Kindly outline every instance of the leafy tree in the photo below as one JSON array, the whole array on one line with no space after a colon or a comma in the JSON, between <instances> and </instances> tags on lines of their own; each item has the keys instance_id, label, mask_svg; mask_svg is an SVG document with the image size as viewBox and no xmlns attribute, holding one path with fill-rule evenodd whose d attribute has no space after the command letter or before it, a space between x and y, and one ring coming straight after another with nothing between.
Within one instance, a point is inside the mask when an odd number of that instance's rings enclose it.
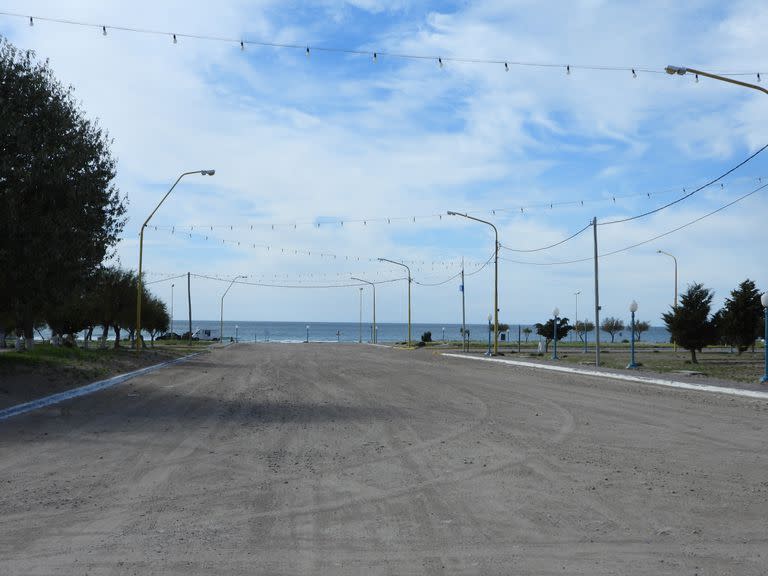
<instances>
[{"instance_id":1,"label":"leafy tree","mask_svg":"<svg viewBox=\"0 0 768 576\"><path fill-rule=\"evenodd\" d=\"M650 329L650 323L646 321L642 321L636 320L634 324L634 329L636 336L637 341L641 341L641 333L646 332Z\"/></svg>"},{"instance_id":2,"label":"leafy tree","mask_svg":"<svg viewBox=\"0 0 768 576\"><path fill-rule=\"evenodd\" d=\"M154 296L147 294L145 301L142 302L142 329L147 331L150 335L152 348L154 345L154 340L156 335L166 332L169 328L170 322L170 315L164 302Z\"/></svg>"},{"instance_id":3,"label":"leafy tree","mask_svg":"<svg viewBox=\"0 0 768 576\"><path fill-rule=\"evenodd\" d=\"M421 336L421 342L432 342L432 335L431 331L425 331Z\"/></svg>"},{"instance_id":4,"label":"leafy tree","mask_svg":"<svg viewBox=\"0 0 768 576\"><path fill-rule=\"evenodd\" d=\"M697 363L696 351L701 351L705 346L716 343L718 339L718 331L717 322L710 315L711 304L714 293L699 283L695 283L688 286L687 291L681 295L680 305L662 316L667 328L676 343L691 353L691 362Z\"/></svg>"},{"instance_id":5,"label":"leafy tree","mask_svg":"<svg viewBox=\"0 0 768 576\"><path fill-rule=\"evenodd\" d=\"M554 330L555 326L553 318L549 318L545 324L539 323L535 324L536 333L545 338L545 351L547 351L549 344L555 338ZM569 323L569 318L564 317L558 318L557 331L557 340L559 341L563 339L573 327Z\"/></svg>"},{"instance_id":6,"label":"leafy tree","mask_svg":"<svg viewBox=\"0 0 768 576\"><path fill-rule=\"evenodd\" d=\"M20 51L0 37L0 207L0 292L3 296L0 317L10 313L17 329L21 330L31 347L35 323L43 320L49 309L61 306L71 294L92 280L92 275L117 242L125 222L123 201L114 185L115 161L110 154L108 137L98 125L86 119L75 100L71 87L65 87L56 80L47 62L39 63L31 51Z\"/></svg>"},{"instance_id":7,"label":"leafy tree","mask_svg":"<svg viewBox=\"0 0 768 576\"><path fill-rule=\"evenodd\" d=\"M722 329L722 335L725 342L737 348L739 354L745 351L754 343L760 332L763 309L760 299L761 295L753 281L747 279L731 292L731 297L726 299L720 320Z\"/></svg>"},{"instance_id":8,"label":"leafy tree","mask_svg":"<svg viewBox=\"0 0 768 576\"><path fill-rule=\"evenodd\" d=\"M594 323L588 320L576 322L575 329L580 340L583 341L586 334L594 330L595 326Z\"/></svg>"},{"instance_id":9,"label":"leafy tree","mask_svg":"<svg viewBox=\"0 0 768 576\"><path fill-rule=\"evenodd\" d=\"M613 343L615 339L615 334L624 330L625 326L622 320L618 318L612 317L606 317L602 322L600 327L602 331L610 334L611 338L611 342Z\"/></svg>"},{"instance_id":10,"label":"leafy tree","mask_svg":"<svg viewBox=\"0 0 768 576\"><path fill-rule=\"evenodd\" d=\"M533 332L531 328L530 327L526 327L522 329L522 331L525 336L525 340L526 344L529 340L529 337L532 332Z\"/></svg>"}]
</instances>

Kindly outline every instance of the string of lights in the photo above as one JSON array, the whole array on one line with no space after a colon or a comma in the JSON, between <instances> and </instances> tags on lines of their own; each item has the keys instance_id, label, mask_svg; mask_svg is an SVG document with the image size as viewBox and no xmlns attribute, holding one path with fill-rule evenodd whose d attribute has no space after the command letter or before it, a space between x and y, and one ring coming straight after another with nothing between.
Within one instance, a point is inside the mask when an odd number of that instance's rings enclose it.
<instances>
[{"instance_id":1,"label":"string of lights","mask_svg":"<svg viewBox=\"0 0 768 576\"><path fill-rule=\"evenodd\" d=\"M359 282L336 284L311 285L307 284L274 284L255 282L251 281L227 278L223 278L215 276L199 274L190 274L193 277L221 282L231 282L237 284L260 287L294 289L318 289L345 288L366 286L365 283ZM377 281L373 283L378 285L408 280L404 277Z\"/></svg>"},{"instance_id":2,"label":"string of lights","mask_svg":"<svg viewBox=\"0 0 768 576\"><path fill-rule=\"evenodd\" d=\"M285 229L314 228L318 229L335 227L340 228L351 225L357 225L405 223L414 223L432 220L442 220L446 213L435 213L405 216L337 218L317 218L313 220L286 222L253 222L249 223L213 224L200 223L194 224L174 224L153 226L154 230L186 231L190 232L206 230L212 232L219 230L238 230L253 231L259 229L266 229L270 231L277 231ZM682 191L685 195L692 185L672 187L652 192L641 192L623 195L619 194L594 199L559 201L548 201L511 207L463 211L468 214L495 216L502 214L523 214L541 209L550 210L566 207L581 207L603 204L617 205L618 201L640 198L648 199ZM702 189L713 182L702 183L693 184L693 188ZM762 183L763 176L755 176L748 179ZM721 176L717 181L721 180L726 176Z\"/></svg>"},{"instance_id":3,"label":"string of lights","mask_svg":"<svg viewBox=\"0 0 768 576\"><path fill-rule=\"evenodd\" d=\"M716 214L757 193L768 187L768 183L763 185L706 214L668 231L637 243L615 250L599 254L597 258L602 258L630 250L649 243L672 234L688 227ZM499 259L509 262L518 264L538 266L548 266L567 265L592 261L594 257L587 257L568 261L548 262L537 262L521 261L505 258Z\"/></svg>"},{"instance_id":4,"label":"string of lights","mask_svg":"<svg viewBox=\"0 0 768 576\"><path fill-rule=\"evenodd\" d=\"M32 28L36 21L95 29L106 37L110 31L114 31L166 37L175 45L182 39L200 40L227 43L244 52L247 47L254 47L298 51L310 57L313 52L340 54L364 57L374 63L384 59L434 62L441 69L450 63L498 66L506 72L515 67L558 69L568 75L577 70L604 72L621 72L631 74L632 78L637 78L639 74L665 74L664 66L657 68L648 66L632 65L617 66L600 64L579 64L526 61L504 58L482 58L459 56L430 55L380 50L367 50L352 48L266 41L241 37L200 34L90 22L1 11L0 15L27 20ZM726 76L755 76L760 83L763 71L723 71L717 73Z\"/></svg>"},{"instance_id":5,"label":"string of lights","mask_svg":"<svg viewBox=\"0 0 768 576\"><path fill-rule=\"evenodd\" d=\"M420 282L415 280L413 280L414 283L422 286L428 287L432 287L444 285L452 281L461 276L462 272L460 271L456 274L455 274L449 278L442 281L431 283ZM467 272L463 275L468 276L472 276L478 273L488 266L493 259L495 254L491 254L491 256L480 266L472 272Z\"/></svg>"}]
</instances>

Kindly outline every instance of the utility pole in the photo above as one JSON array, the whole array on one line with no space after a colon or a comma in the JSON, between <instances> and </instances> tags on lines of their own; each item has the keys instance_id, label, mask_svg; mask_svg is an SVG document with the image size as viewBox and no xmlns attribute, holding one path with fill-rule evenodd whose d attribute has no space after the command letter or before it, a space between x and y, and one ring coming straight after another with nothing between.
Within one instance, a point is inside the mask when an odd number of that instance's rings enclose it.
<instances>
[{"instance_id":1,"label":"utility pole","mask_svg":"<svg viewBox=\"0 0 768 576\"><path fill-rule=\"evenodd\" d=\"M593 224L594 248L594 263L595 307L595 351L595 365L599 367L600 365L600 315L599 292L598 256L597 218L593 217Z\"/></svg>"},{"instance_id":2,"label":"utility pole","mask_svg":"<svg viewBox=\"0 0 768 576\"><path fill-rule=\"evenodd\" d=\"M464 259L462 256L461 281L460 289L462 297L462 337L463 347L464 351L468 351L468 344L466 332L465 300L465 288L464 265Z\"/></svg>"},{"instance_id":3,"label":"utility pole","mask_svg":"<svg viewBox=\"0 0 768 576\"><path fill-rule=\"evenodd\" d=\"M188 339L190 346L192 339L192 319L191 296L191 275L188 271L188 302L189 322L189 326Z\"/></svg>"},{"instance_id":4,"label":"utility pole","mask_svg":"<svg viewBox=\"0 0 768 576\"><path fill-rule=\"evenodd\" d=\"M361 345L362 341L362 299L363 287L360 287L359 290L359 342Z\"/></svg>"}]
</instances>

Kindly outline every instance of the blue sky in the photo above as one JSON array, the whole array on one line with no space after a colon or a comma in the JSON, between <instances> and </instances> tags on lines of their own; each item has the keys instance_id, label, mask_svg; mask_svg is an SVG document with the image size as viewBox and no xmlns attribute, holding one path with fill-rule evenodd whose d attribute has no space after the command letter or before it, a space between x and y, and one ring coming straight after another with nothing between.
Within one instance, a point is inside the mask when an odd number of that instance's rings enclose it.
<instances>
[{"instance_id":1,"label":"blue sky","mask_svg":"<svg viewBox=\"0 0 768 576\"><path fill-rule=\"evenodd\" d=\"M489 227L442 215L448 210L467 211L498 224L503 245L527 250L551 244L583 228L593 216L604 222L651 210L731 168L767 143L768 99L764 94L708 80L639 71L674 64L721 72L760 73L768 85L768 6L761 2L548 2L486 0L477 2L382 2L375 0L300 2L121 2L0 0L0 11L165 31L367 51L367 56L272 48L184 38L174 45L169 37L80 27L0 16L0 31L14 43L49 59L58 78L74 86L85 111L108 129L119 164L118 184L129 200L129 222L118 252L122 266L137 267L138 227L180 172L213 167L215 178L186 177L158 213L145 237L145 267L151 280L186 271L221 277L248 275L248 281L270 284L345 284L350 276L381 280L401 277L401 269L376 262L377 256L413 262L413 277L424 285L453 277L463 256L469 273L490 256L494 243ZM639 316L657 325L672 299L672 262L656 253L659 248L679 256L681 288L695 280L715 289L717 305L745 277L768 287L768 271L759 254L768 190L671 236L601 260L602 314L626 317L630 300L639 301ZM555 305L573 318L576 291L581 291L580 318L593 300L592 263L538 266L592 255L590 231L561 247L531 254L501 251L500 320L510 323L543 321ZM286 289L238 285L227 296L228 317L241 320L354 321L358 315L357 288ZM717 185L651 217L598 229L601 253L640 242L701 216L768 181L768 151ZM461 318L457 280L435 287L413 285L414 322L459 322ZM467 279L468 317L482 322L492 307L492 266ZM406 317L405 283L381 284L377 294L379 321L400 321ZM193 287L196 318L215 319L225 284L195 278ZM510 66L453 62L452 57L551 63L573 68ZM411 60L370 56L374 51L427 55L435 59ZM579 64L636 68L639 72L584 70ZM151 285L160 296L170 299L170 282Z\"/></svg>"}]
</instances>

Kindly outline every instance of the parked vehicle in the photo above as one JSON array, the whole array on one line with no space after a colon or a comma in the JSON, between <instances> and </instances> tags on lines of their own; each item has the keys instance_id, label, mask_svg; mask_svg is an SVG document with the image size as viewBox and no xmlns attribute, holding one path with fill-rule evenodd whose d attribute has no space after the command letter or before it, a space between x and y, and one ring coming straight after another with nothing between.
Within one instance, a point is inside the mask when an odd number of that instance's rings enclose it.
<instances>
[{"instance_id":1,"label":"parked vehicle","mask_svg":"<svg viewBox=\"0 0 768 576\"><path fill-rule=\"evenodd\" d=\"M201 329L199 328L193 332L192 337L193 340L218 341L219 337L218 330L214 329Z\"/></svg>"}]
</instances>

